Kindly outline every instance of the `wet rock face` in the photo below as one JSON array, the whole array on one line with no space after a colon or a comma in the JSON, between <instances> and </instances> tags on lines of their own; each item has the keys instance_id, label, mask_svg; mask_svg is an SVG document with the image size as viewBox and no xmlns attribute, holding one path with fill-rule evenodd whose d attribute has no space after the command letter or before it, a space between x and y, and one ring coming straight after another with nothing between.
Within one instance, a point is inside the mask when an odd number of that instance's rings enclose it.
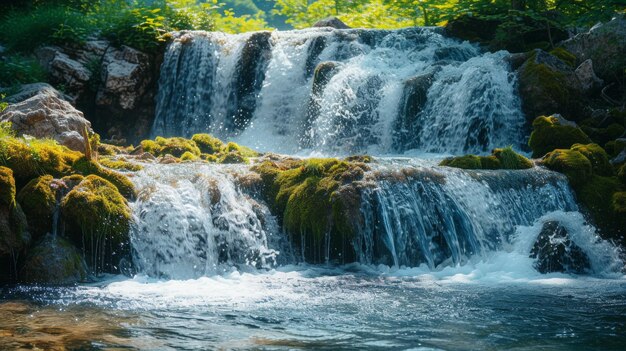
<instances>
[{"instance_id":1,"label":"wet rock face","mask_svg":"<svg viewBox=\"0 0 626 351\"><path fill-rule=\"evenodd\" d=\"M82 135L84 130L91 131L91 123L83 117L83 113L77 110L68 102L60 98L60 93L43 85L41 90L32 97L20 102L11 105L0 114L0 121L7 121L12 123L12 128L20 135L29 135L36 138L50 138L73 150L84 152L85 141Z\"/></svg>"},{"instance_id":2,"label":"wet rock face","mask_svg":"<svg viewBox=\"0 0 626 351\"><path fill-rule=\"evenodd\" d=\"M434 71L427 74L417 76L408 80L404 84L404 89L401 101L401 106L396 123L394 139L394 148L401 151L403 146L406 150L417 146L418 140L415 140L415 136L419 134L419 115L426 104L427 100L428 90L433 83L435 73Z\"/></svg>"},{"instance_id":3,"label":"wet rock face","mask_svg":"<svg viewBox=\"0 0 626 351\"><path fill-rule=\"evenodd\" d=\"M86 114L96 130L108 141L125 141L133 142L145 138L149 132L154 112L154 97L157 89L158 63L159 59L126 46L118 48L103 40L90 40L78 47L65 47L49 46L38 49L36 54L40 62L50 75L53 82L65 87L68 100Z\"/></svg>"},{"instance_id":4,"label":"wet rock face","mask_svg":"<svg viewBox=\"0 0 626 351\"><path fill-rule=\"evenodd\" d=\"M607 23L594 26L589 32L579 34L572 38L561 43L561 46L579 58L580 62L589 59L593 61L595 70L598 76L602 79L608 82L615 82L623 76L623 72L626 65L626 31L626 19L624 15L620 15Z\"/></svg>"},{"instance_id":5,"label":"wet rock face","mask_svg":"<svg viewBox=\"0 0 626 351\"><path fill-rule=\"evenodd\" d=\"M21 280L26 283L37 284L65 285L78 283L87 279L87 267L79 251L65 239L48 234L30 251L24 265L21 270L20 275Z\"/></svg>"},{"instance_id":6,"label":"wet rock face","mask_svg":"<svg viewBox=\"0 0 626 351\"><path fill-rule=\"evenodd\" d=\"M530 257L536 259L534 266L536 270L543 274L547 273L556 272L580 274L588 272L591 269L589 259L582 249L571 240L566 229L556 221L551 221L544 224L540 233L535 242L531 251Z\"/></svg>"}]
</instances>

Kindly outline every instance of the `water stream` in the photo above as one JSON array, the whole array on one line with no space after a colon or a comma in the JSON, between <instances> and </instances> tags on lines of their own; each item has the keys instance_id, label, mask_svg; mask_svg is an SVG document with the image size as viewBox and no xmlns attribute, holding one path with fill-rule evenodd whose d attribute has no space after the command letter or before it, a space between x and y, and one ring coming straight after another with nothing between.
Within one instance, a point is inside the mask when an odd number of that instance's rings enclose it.
<instances>
[{"instance_id":1,"label":"water stream","mask_svg":"<svg viewBox=\"0 0 626 351\"><path fill-rule=\"evenodd\" d=\"M131 237L135 273L133 277L109 276L96 283L67 288L3 287L0 305L7 322L0 323L0 350L29 345L67 346L71 349L228 350L232 349L277 350L309 349L330 350L511 350L623 350L626 344L626 282L619 250L601 239L580 211L565 176L538 167L521 171L467 171L436 166L439 160L449 154L488 153L492 148L510 145L521 151L527 139L514 76L508 65L506 52L484 53L476 46L445 37L438 28L412 28L394 31L317 29L239 34L180 32L165 53L153 135L184 136L205 132L265 151L308 157L312 155L340 156L364 152L375 156L357 201L355 237L347 251L353 253L354 260L308 264L300 248L293 246L277 219L253 185L254 176L247 165L186 164L149 164L131 177L140 194L132 205L134 220ZM586 274L538 273L530 253L545 222L559 221L590 261ZM87 322L81 333L75 332L77 320ZM45 328L57 324L57 335Z\"/></svg>"}]
</instances>

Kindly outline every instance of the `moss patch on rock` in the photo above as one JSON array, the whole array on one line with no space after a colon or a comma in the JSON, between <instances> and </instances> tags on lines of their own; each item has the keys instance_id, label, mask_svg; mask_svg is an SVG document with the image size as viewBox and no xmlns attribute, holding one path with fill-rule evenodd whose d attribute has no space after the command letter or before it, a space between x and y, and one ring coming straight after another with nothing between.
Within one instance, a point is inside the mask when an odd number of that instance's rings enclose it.
<instances>
[{"instance_id":1,"label":"moss patch on rock","mask_svg":"<svg viewBox=\"0 0 626 351\"><path fill-rule=\"evenodd\" d=\"M25 213L28 221L30 231L34 240L43 236L44 234L52 232L53 216L57 203L57 191L60 186L64 186L59 182L55 182L54 178L50 175L46 175L32 180L23 188L19 192L17 199Z\"/></svg>"},{"instance_id":2,"label":"moss patch on rock","mask_svg":"<svg viewBox=\"0 0 626 351\"><path fill-rule=\"evenodd\" d=\"M25 283L32 284L57 285L66 285L73 284L87 280L87 267L83 258L78 250L69 242L61 237L55 237L49 234L42 239L35 247L30 250L20 273L20 280Z\"/></svg>"},{"instance_id":3,"label":"moss patch on rock","mask_svg":"<svg viewBox=\"0 0 626 351\"><path fill-rule=\"evenodd\" d=\"M16 190L15 181L13 177L13 171L9 168L0 166L0 206L12 206L15 202L15 196Z\"/></svg>"},{"instance_id":4,"label":"moss patch on rock","mask_svg":"<svg viewBox=\"0 0 626 351\"><path fill-rule=\"evenodd\" d=\"M591 162L581 153L575 150L565 149L557 149L545 155L542 161L543 165L552 170L565 174L568 178L572 186L576 187L586 182L591 178L593 170Z\"/></svg>"},{"instance_id":5,"label":"moss patch on rock","mask_svg":"<svg viewBox=\"0 0 626 351\"><path fill-rule=\"evenodd\" d=\"M485 169L489 170L504 169L511 169L511 170L532 168L534 165L529 159L517 153L509 146L505 148L498 148L493 150L491 156L484 156L468 155L448 158L441 161L439 165L457 168L468 169Z\"/></svg>"},{"instance_id":6,"label":"moss patch on rock","mask_svg":"<svg viewBox=\"0 0 626 351\"><path fill-rule=\"evenodd\" d=\"M77 172L85 176L92 175L96 175L112 183L124 197L131 199L136 196L136 191L132 182L124 175L114 171L101 167L96 161L88 159L87 157L83 156L76 160L73 165L73 169Z\"/></svg>"},{"instance_id":7,"label":"moss patch on rock","mask_svg":"<svg viewBox=\"0 0 626 351\"><path fill-rule=\"evenodd\" d=\"M141 171L144 167L139 164L135 163L126 161L127 160L119 159L105 158L101 158L97 161L103 166L112 169L116 170L120 170L134 172Z\"/></svg>"},{"instance_id":8,"label":"moss patch on rock","mask_svg":"<svg viewBox=\"0 0 626 351\"><path fill-rule=\"evenodd\" d=\"M212 136L208 134L196 134L192 136L191 140L194 141L197 146L203 154L208 154L210 155L219 153L224 147L224 143L219 139Z\"/></svg>"},{"instance_id":9,"label":"moss patch on rock","mask_svg":"<svg viewBox=\"0 0 626 351\"><path fill-rule=\"evenodd\" d=\"M156 157L166 157L168 154L174 157L179 161L198 161L217 162L226 164L245 163L249 163L249 158L259 156L259 153L247 147L239 145L233 142L225 144L220 140L208 134L194 134L191 139L177 138L166 138L158 137L154 140L145 140L141 142L141 146L145 152L149 153Z\"/></svg>"},{"instance_id":10,"label":"moss patch on rock","mask_svg":"<svg viewBox=\"0 0 626 351\"><path fill-rule=\"evenodd\" d=\"M558 149L565 149L569 148L574 144L588 144L592 142L590 138L579 128L571 125L562 125L558 118L554 116L539 116L532 123L533 129L528 143L533 152L532 157L536 158L540 157L553 150Z\"/></svg>"},{"instance_id":11,"label":"moss patch on rock","mask_svg":"<svg viewBox=\"0 0 626 351\"><path fill-rule=\"evenodd\" d=\"M291 241L305 253L305 259L309 262L323 262L326 260L348 260L355 255L352 248L353 232L351 209L355 208L342 192L342 186L361 179L369 168L364 162L352 162L332 158L326 159L313 158L304 160L290 159L279 161L266 161L251 168L260 174L263 184L263 192L267 201L282 220L283 228L291 236ZM330 252L330 257L326 257L325 252ZM323 250L330 245L327 251Z\"/></svg>"},{"instance_id":12,"label":"moss patch on rock","mask_svg":"<svg viewBox=\"0 0 626 351\"><path fill-rule=\"evenodd\" d=\"M110 182L96 175L89 175L73 188L61 202L61 212L66 225L66 232L69 238L77 245L83 248L87 261L95 272L110 271L112 266L116 266L120 258L128 254L129 248L129 233L131 217L130 209L126 200L118 191L117 187Z\"/></svg>"}]
</instances>

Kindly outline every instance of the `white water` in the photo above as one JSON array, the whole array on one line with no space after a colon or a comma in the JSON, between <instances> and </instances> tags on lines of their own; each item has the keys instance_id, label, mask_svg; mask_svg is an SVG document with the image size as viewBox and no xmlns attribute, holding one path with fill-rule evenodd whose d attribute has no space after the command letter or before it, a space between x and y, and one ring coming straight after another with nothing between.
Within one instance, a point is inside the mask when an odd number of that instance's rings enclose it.
<instances>
[{"instance_id":1,"label":"white water","mask_svg":"<svg viewBox=\"0 0 626 351\"><path fill-rule=\"evenodd\" d=\"M361 30L338 31L320 28L297 31L231 35L220 33L193 32L181 34L168 48L162 69L155 124L153 130L154 135L185 136L200 132L208 132L265 151L284 153L308 153L345 154L359 152L382 154L403 152L408 149L448 153L483 152L514 142L517 146L524 142L521 133L524 120L515 91L515 77L509 70L505 52L483 54L475 46L444 37L436 29L416 28L395 31ZM410 79L433 74L432 85L423 87L427 92L426 103L407 112L403 108ZM312 93L315 66L329 61L336 66L335 73L316 95ZM241 123L241 111L252 105L254 111ZM244 63L254 65L254 75L242 73ZM268 46L257 45L260 36ZM249 56L260 58L250 64ZM244 89L253 90L251 94L240 93Z\"/></svg>"}]
</instances>

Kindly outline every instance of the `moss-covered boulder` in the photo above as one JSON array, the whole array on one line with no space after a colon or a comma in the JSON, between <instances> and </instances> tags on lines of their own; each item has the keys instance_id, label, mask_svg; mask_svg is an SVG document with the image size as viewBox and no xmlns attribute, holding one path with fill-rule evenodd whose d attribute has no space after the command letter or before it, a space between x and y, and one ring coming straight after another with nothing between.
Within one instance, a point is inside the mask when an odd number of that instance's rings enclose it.
<instances>
[{"instance_id":1,"label":"moss-covered boulder","mask_svg":"<svg viewBox=\"0 0 626 351\"><path fill-rule=\"evenodd\" d=\"M556 113L561 113L570 119L582 117L580 114L582 110L582 87L572 67L557 57L540 50L536 50L532 53L527 61L518 69L519 89L523 110L529 118Z\"/></svg>"},{"instance_id":2,"label":"moss-covered boulder","mask_svg":"<svg viewBox=\"0 0 626 351\"><path fill-rule=\"evenodd\" d=\"M110 169L117 170L135 172L142 170L144 167L139 164L131 162L124 159L100 158L98 161L100 165Z\"/></svg>"},{"instance_id":3,"label":"moss-covered boulder","mask_svg":"<svg viewBox=\"0 0 626 351\"><path fill-rule=\"evenodd\" d=\"M532 168L534 165L529 159L517 153L510 147L500 148L492 150L492 155L488 156L483 156L469 155L447 158L441 161L439 165L457 168L468 169L486 169L490 170L503 169L511 169L511 170Z\"/></svg>"},{"instance_id":4,"label":"moss-covered boulder","mask_svg":"<svg viewBox=\"0 0 626 351\"><path fill-rule=\"evenodd\" d=\"M533 152L532 157L536 158L540 157L553 150L558 149L568 149L574 144L588 144L592 142L590 138L579 128L575 124L567 122L557 116L540 116L535 119L532 124L533 128L529 141L529 145Z\"/></svg>"},{"instance_id":5,"label":"moss-covered boulder","mask_svg":"<svg viewBox=\"0 0 626 351\"><path fill-rule=\"evenodd\" d=\"M131 218L131 213L126 199L121 195L116 186L99 176L90 175L86 177L65 196L61 203L61 212L66 225L66 234L77 246L82 248L88 264L94 272L115 271L119 261L127 256L129 252L129 233Z\"/></svg>"},{"instance_id":6,"label":"moss-covered boulder","mask_svg":"<svg viewBox=\"0 0 626 351\"><path fill-rule=\"evenodd\" d=\"M593 174L593 170L591 162L581 153L577 151L568 149L557 149L545 155L542 161L543 165L552 170L565 174L568 178L573 187L581 185L589 180Z\"/></svg>"},{"instance_id":7,"label":"moss-covered boulder","mask_svg":"<svg viewBox=\"0 0 626 351\"><path fill-rule=\"evenodd\" d=\"M144 151L156 156L154 157L162 156L169 154L175 157L181 157L185 152L189 152L197 156L201 154L200 150L194 141L179 137L166 138L160 137L156 137L155 141L149 140L145 140L140 143Z\"/></svg>"},{"instance_id":8,"label":"moss-covered boulder","mask_svg":"<svg viewBox=\"0 0 626 351\"><path fill-rule=\"evenodd\" d=\"M224 146L223 142L219 139L212 136L208 134L196 134L192 136L191 140L195 142L201 153L206 154L212 155L220 152Z\"/></svg>"},{"instance_id":9,"label":"moss-covered boulder","mask_svg":"<svg viewBox=\"0 0 626 351\"><path fill-rule=\"evenodd\" d=\"M571 150L578 151L588 159L592 165L592 169L593 173L602 176L609 176L613 175L613 168L609 161L608 155L603 148L596 144L575 144L571 146Z\"/></svg>"},{"instance_id":10,"label":"moss-covered boulder","mask_svg":"<svg viewBox=\"0 0 626 351\"><path fill-rule=\"evenodd\" d=\"M15 183L11 169L0 166L0 281L5 281L15 279L16 275L16 260L21 254L30 242L30 235L27 229L27 223L26 218L21 208L15 199L16 193Z\"/></svg>"},{"instance_id":11,"label":"moss-covered boulder","mask_svg":"<svg viewBox=\"0 0 626 351\"><path fill-rule=\"evenodd\" d=\"M26 258L23 266L20 272L20 281L29 284L58 285L67 285L85 281L88 277L86 264L78 249L65 239L51 234L48 234L30 250Z\"/></svg>"},{"instance_id":12,"label":"moss-covered boulder","mask_svg":"<svg viewBox=\"0 0 626 351\"><path fill-rule=\"evenodd\" d=\"M349 191L344 191L344 186L362 178L369 167L364 163L333 159L310 159L302 160L288 159L281 162L267 161L255 166L253 170L260 174L263 182L263 192L268 203L282 221L284 230L288 233L295 246L301 248L307 262L324 262L325 260L347 262L353 261L355 255L352 245L355 215L350 211L359 208L350 200L354 198Z\"/></svg>"},{"instance_id":13,"label":"moss-covered boulder","mask_svg":"<svg viewBox=\"0 0 626 351\"><path fill-rule=\"evenodd\" d=\"M45 175L30 181L18 194L17 199L25 213L29 224L29 230L33 237L33 240L36 240L45 234L53 232L53 216L58 202L57 193L59 187L64 186L61 182L57 181L50 175Z\"/></svg>"},{"instance_id":14,"label":"moss-covered boulder","mask_svg":"<svg viewBox=\"0 0 626 351\"><path fill-rule=\"evenodd\" d=\"M129 199L133 199L136 195L136 191L132 182L124 175L118 172L103 168L102 166L95 161L84 156L77 159L73 164L73 170L85 176L91 175L95 175L104 179L112 183L119 191L123 196Z\"/></svg>"},{"instance_id":15,"label":"moss-covered boulder","mask_svg":"<svg viewBox=\"0 0 626 351\"><path fill-rule=\"evenodd\" d=\"M19 138L7 137L0 139L0 166L4 166L12 169L18 187L24 186L27 182L40 176L48 174L55 177L59 177L71 173L73 163L83 154L71 150L58 144L52 140L40 140L36 139L28 140Z\"/></svg>"}]
</instances>

